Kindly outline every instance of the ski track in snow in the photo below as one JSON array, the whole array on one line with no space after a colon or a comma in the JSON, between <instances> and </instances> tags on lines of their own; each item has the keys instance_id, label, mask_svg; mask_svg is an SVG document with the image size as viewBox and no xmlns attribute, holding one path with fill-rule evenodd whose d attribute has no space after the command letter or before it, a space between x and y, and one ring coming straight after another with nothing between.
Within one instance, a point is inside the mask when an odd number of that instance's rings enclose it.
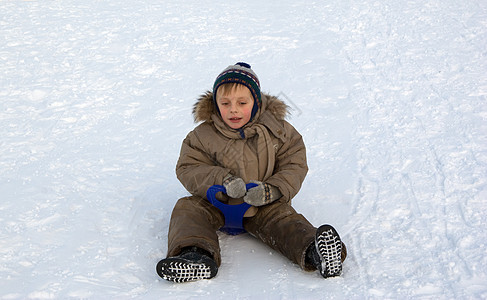
<instances>
[{"instance_id":1,"label":"ski track in snow","mask_svg":"<svg viewBox=\"0 0 487 300\"><path fill-rule=\"evenodd\" d=\"M487 186L487 81L487 5L479 1L413 1L390 3L386 1L272 2L247 1L243 3L128 1L77 1L0 1L0 208L0 299L138 298L285 299L325 299L400 298L465 299L487 298ZM216 279L177 285L159 279L155 272L155 263L165 256L169 216L176 200L187 194L173 173L182 139L194 126L190 112L197 96L210 88L216 75L228 65L239 61L250 62L260 78L264 91L281 96L294 111L290 120L302 134L308 147L309 174L293 203L314 225L333 223L350 251L341 277L324 280L315 272L307 273L248 235L233 237L221 235L223 262Z\"/></svg>"}]
</instances>

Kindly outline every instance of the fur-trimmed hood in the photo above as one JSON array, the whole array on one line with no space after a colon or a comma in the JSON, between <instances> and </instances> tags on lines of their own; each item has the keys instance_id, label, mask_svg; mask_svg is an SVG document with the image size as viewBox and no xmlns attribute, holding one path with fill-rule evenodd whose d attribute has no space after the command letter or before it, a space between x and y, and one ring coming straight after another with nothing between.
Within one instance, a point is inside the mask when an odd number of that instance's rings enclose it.
<instances>
[{"instance_id":1,"label":"fur-trimmed hood","mask_svg":"<svg viewBox=\"0 0 487 300\"><path fill-rule=\"evenodd\" d=\"M195 122L212 122L212 115L218 114L214 104L213 99L213 93L208 90L205 94L201 95L193 107L193 111L192 111ZM282 101L276 97L262 92L262 104L260 110L261 112L257 114L257 118L263 111L267 111L271 113L277 120L284 120L289 114L289 107Z\"/></svg>"}]
</instances>

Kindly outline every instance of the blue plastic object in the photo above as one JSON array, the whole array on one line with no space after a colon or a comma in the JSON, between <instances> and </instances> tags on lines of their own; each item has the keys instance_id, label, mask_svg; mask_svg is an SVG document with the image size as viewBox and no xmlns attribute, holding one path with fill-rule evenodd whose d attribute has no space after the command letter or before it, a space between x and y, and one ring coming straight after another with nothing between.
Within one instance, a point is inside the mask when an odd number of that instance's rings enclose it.
<instances>
[{"instance_id":1,"label":"blue plastic object","mask_svg":"<svg viewBox=\"0 0 487 300\"><path fill-rule=\"evenodd\" d=\"M224 214L225 220L225 224L220 230L228 234L233 235L237 235L246 232L243 226L243 217L246 211L252 206L244 202L240 204L235 205L231 205L223 203L216 199L216 194L219 192L227 193L225 187L221 185L212 185L207 191L207 199ZM248 183L246 186L247 190L258 185L254 183Z\"/></svg>"}]
</instances>

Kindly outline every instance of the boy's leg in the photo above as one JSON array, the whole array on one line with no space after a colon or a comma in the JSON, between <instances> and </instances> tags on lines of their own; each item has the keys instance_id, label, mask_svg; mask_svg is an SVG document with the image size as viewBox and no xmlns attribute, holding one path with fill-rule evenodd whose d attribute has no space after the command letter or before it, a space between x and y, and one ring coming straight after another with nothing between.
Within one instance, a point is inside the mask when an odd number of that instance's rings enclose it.
<instances>
[{"instance_id":1,"label":"boy's leg","mask_svg":"<svg viewBox=\"0 0 487 300\"><path fill-rule=\"evenodd\" d=\"M278 251L305 270L312 270L309 265L305 263L306 251L315 241L316 229L303 215L299 214L288 204L277 200L276 202L259 208L255 216L250 218L244 218L244 226L247 231L260 239L272 248Z\"/></svg>"},{"instance_id":2,"label":"boy's leg","mask_svg":"<svg viewBox=\"0 0 487 300\"><path fill-rule=\"evenodd\" d=\"M224 218L222 214L219 210L206 200L202 198L194 196L190 196L178 200L172 212L169 228L168 239L168 250L167 257L172 257L180 254L182 249L188 247L198 247L210 253L218 266L220 266L221 262L220 248L216 231L224 224Z\"/></svg>"},{"instance_id":3,"label":"boy's leg","mask_svg":"<svg viewBox=\"0 0 487 300\"><path fill-rule=\"evenodd\" d=\"M168 253L166 258L158 262L156 269L158 275L167 280L175 282L185 282L213 278L216 274L221 261L220 250L216 230L223 225L224 221L223 215L212 205L204 199L192 196L180 199L176 204L173 210L169 227L168 242Z\"/></svg>"}]
</instances>

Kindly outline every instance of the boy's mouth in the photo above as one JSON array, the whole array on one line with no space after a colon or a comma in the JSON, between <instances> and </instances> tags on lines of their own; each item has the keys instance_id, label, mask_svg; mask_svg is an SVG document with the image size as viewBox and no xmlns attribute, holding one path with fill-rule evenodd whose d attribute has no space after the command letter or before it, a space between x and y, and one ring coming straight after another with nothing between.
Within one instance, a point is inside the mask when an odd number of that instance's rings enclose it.
<instances>
[{"instance_id":1,"label":"boy's mouth","mask_svg":"<svg viewBox=\"0 0 487 300\"><path fill-rule=\"evenodd\" d=\"M233 117L228 119L230 120L230 121L234 123L236 123L241 122L239 121L243 118Z\"/></svg>"}]
</instances>

